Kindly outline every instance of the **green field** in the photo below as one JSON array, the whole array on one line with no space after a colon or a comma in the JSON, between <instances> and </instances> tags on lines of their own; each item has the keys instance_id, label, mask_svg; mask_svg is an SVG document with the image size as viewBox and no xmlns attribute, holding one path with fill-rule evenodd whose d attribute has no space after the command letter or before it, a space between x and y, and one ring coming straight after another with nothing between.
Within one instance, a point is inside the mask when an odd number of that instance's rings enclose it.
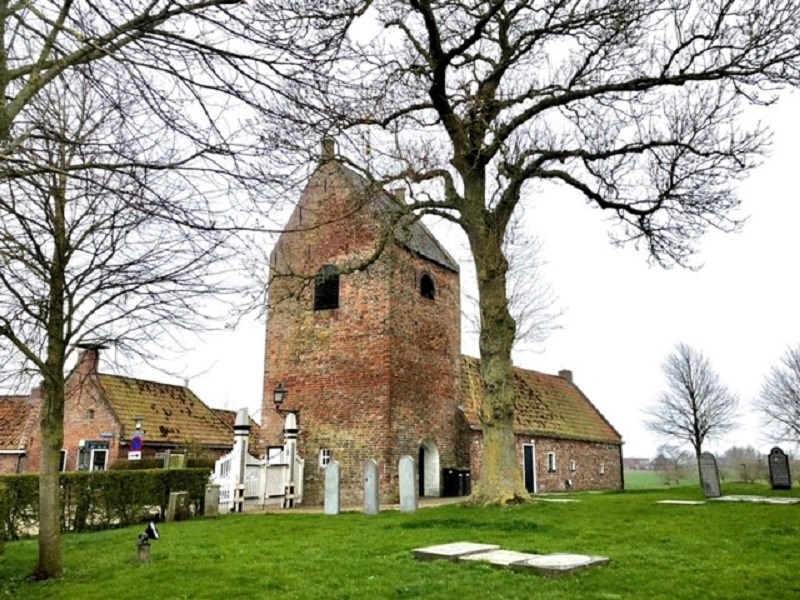
<instances>
[{"instance_id":1,"label":"green field","mask_svg":"<svg viewBox=\"0 0 800 600\"><path fill-rule=\"evenodd\" d=\"M282 514L240 515L161 525L162 539L152 543L153 562L143 566L136 563L136 537L141 527L65 536L65 574L60 580L38 584L25 580L35 563L36 543L32 540L9 543L0 561L0 596L18 599L288 598L316 599L451 598L548 599L724 599L745 598L786 599L800 597L797 551L800 537L800 506L711 503L700 506L670 506L653 504L663 498L698 499L702 494L695 486L654 491L572 495L581 502L569 504L538 502L511 508L468 508L454 504L407 514L391 511L370 518L356 512L328 518L320 514ZM537 553L575 552L608 556L613 560L609 566L557 580L497 569L484 565L418 561L411 557L411 548L463 540L500 544L504 548ZM726 486L725 492L770 494L766 486Z\"/></svg>"},{"instance_id":2,"label":"green field","mask_svg":"<svg viewBox=\"0 0 800 600\"><path fill-rule=\"evenodd\" d=\"M626 490L663 489L667 489L674 486L674 482L670 487L664 484L661 473L657 471L639 470L626 470L624 474ZM698 474L692 470L692 474L680 479L679 486L684 486L699 485Z\"/></svg>"}]
</instances>

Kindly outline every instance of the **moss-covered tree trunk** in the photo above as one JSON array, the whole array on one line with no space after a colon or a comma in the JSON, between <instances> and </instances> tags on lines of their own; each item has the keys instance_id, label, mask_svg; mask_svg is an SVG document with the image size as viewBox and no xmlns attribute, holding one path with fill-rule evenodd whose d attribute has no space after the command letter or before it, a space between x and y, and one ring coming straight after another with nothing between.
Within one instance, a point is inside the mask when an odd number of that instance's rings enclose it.
<instances>
[{"instance_id":1,"label":"moss-covered tree trunk","mask_svg":"<svg viewBox=\"0 0 800 600\"><path fill-rule=\"evenodd\" d=\"M465 177L465 197L467 208L462 214L464 227L469 239L476 269L481 324L480 333L480 349L482 376L484 384L484 400L481 410L481 419L483 427L483 454L481 474L472 496L472 501L481 504L496 503L505 504L523 501L529 497L523 483L513 428L515 409L514 401L515 393L511 353L515 337L516 325L510 313L506 284L507 280L508 264L503 251L503 245L507 216L485 208L484 192L485 187L483 178L473 177L470 181Z\"/></svg>"},{"instance_id":2,"label":"moss-covered tree trunk","mask_svg":"<svg viewBox=\"0 0 800 600\"><path fill-rule=\"evenodd\" d=\"M60 452L63 445L64 384L45 378L44 385L44 403L42 407L40 423L42 441L39 484L39 554L35 577L41 579L55 577L61 573L62 563L60 521L60 501L59 478Z\"/></svg>"},{"instance_id":3,"label":"moss-covered tree trunk","mask_svg":"<svg viewBox=\"0 0 800 600\"><path fill-rule=\"evenodd\" d=\"M62 572L62 561L60 525L60 501L59 478L60 453L63 443L65 389L66 335L66 275L69 258L69 238L66 224L67 178L65 169L59 174L54 176L52 191L52 218L54 247L47 276L49 292L46 317L47 351L43 376L44 399L40 419L41 442L42 450L40 465L39 492L39 559L34 576L40 579L56 577ZM67 155L62 151L60 155L62 159Z\"/></svg>"}]
</instances>

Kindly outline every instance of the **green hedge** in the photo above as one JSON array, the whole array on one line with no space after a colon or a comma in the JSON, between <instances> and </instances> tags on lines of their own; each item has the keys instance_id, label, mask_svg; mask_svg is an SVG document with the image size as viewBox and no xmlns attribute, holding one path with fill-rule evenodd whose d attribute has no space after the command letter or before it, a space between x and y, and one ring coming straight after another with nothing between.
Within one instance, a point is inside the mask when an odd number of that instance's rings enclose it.
<instances>
[{"instance_id":1,"label":"green hedge","mask_svg":"<svg viewBox=\"0 0 800 600\"><path fill-rule=\"evenodd\" d=\"M82 531L126 526L151 519L161 519L165 513L170 493L174 491L188 491L196 514L202 514L205 487L208 482L209 469L164 470L130 470L94 472L70 472L61 474L60 480L62 508L61 523L62 531ZM0 476L0 487L5 488L4 499L0 496L0 517L3 525L0 531L6 539L16 539L34 534L38 521L38 475L33 474Z\"/></svg>"}]
</instances>

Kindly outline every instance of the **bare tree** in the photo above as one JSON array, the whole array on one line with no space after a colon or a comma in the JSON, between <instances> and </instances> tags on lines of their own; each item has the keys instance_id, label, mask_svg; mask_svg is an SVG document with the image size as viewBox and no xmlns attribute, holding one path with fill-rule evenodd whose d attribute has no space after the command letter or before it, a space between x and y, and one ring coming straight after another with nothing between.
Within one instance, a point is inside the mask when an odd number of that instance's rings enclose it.
<instances>
[{"instance_id":1,"label":"bare tree","mask_svg":"<svg viewBox=\"0 0 800 600\"><path fill-rule=\"evenodd\" d=\"M766 475L767 463L765 457L752 446L740 447L736 446L732 446L725 451L720 461L723 467L723 472L727 471L732 476L737 476L740 481L748 482L752 483L760 479L766 479Z\"/></svg>"},{"instance_id":2,"label":"bare tree","mask_svg":"<svg viewBox=\"0 0 800 600\"><path fill-rule=\"evenodd\" d=\"M647 428L662 437L691 445L698 461L705 441L725 435L736 428L736 419L739 400L721 381L708 360L704 355L688 345L680 343L664 362L663 368L667 381L667 389L647 411L649 418L644 422Z\"/></svg>"},{"instance_id":3,"label":"bare tree","mask_svg":"<svg viewBox=\"0 0 800 600\"><path fill-rule=\"evenodd\" d=\"M39 577L58 575L61 569L58 455L62 447L66 365L75 347L83 343L115 344L122 353L145 355L177 330L206 327L213 297L230 287L223 277L227 235L197 231L161 215L194 213L196 223L207 211L206 201L170 170L144 169L143 164L170 164L181 152L169 134L142 117L138 96L120 82L117 91L99 95L80 73L60 76L33 98L23 116L28 134L15 148L15 164L24 166L15 177L0 181L0 368L6 373L33 370L41 378L45 394L41 415L42 447L39 500Z\"/></svg>"},{"instance_id":4,"label":"bare tree","mask_svg":"<svg viewBox=\"0 0 800 600\"><path fill-rule=\"evenodd\" d=\"M657 447L657 453L652 462L653 468L661 474L662 481L667 485L673 484L679 486L681 478L685 477L687 468L690 462L690 454L676 445L664 444Z\"/></svg>"},{"instance_id":5,"label":"bare tree","mask_svg":"<svg viewBox=\"0 0 800 600\"><path fill-rule=\"evenodd\" d=\"M735 184L758 162L766 148L767 134L757 127L746 129L739 118L745 104L772 102L779 86L800 84L800 5L794 0L750 1L576 0L545 2L530 0L442 0L342 0L326 3L298 0L291 3L262 1L263 12L312 32L313 48L298 37L294 56L330 57L331 70L294 70L292 81L264 121L263 151L278 167L301 162L323 134L336 134L343 159L381 184L403 182L407 190L405 211L448 219L464 228L476 266L481 322L480 349L485 401L481 414L484 436L483 475L474 489L474 501L515 502L527 498L517 464L511 351L517 332L507 296L509 263L502 246L514 211L547 185L559 185L581 194L589 206L608 211L619 243L631 242L643 248L654 262L689 264L697 238L711 227L727 231L737 228ZM320 38L331 41L320 50Z\"/></svg>"},{"instance_id":6,"label":"bare tree","mask_svg":"<svg viewBox=\"0 0 800 600\"><path fill-rule=\"evenodd\" d=\"M777 438L791 442L800 442L800 345L788 349L782 358L781 365L773 367L763 382L759 398L755 403L756 408L762 413L765 426L771 429Z\"/></svg>"},{"instance_id":7,"label":"bare tree","mask_svg":"<svg viewBox=\"0 0 800 600\"><path fill-rule=\"evenodd\" d=\"M509 261L509 270L507 279L509 310L516 324L514 350L521 350L539 348L559 326L559 320L564 311L559 308L557 295L547 280L544 271L545 262L542 245L538 238L532 238L521 225L507 230L504 252ZM480 334L479 301L476 296L466 294L467 307L462 311L474 334Z\"/></svg>"}]
</instances>

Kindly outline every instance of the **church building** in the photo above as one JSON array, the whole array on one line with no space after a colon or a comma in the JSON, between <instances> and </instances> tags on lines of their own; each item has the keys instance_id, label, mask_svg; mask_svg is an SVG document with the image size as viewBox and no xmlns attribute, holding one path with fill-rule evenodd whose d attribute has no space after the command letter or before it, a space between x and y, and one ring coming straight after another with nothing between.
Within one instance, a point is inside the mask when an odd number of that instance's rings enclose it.
<instances>
[{"instance_id":1,"label":"church building","mask_svg":"<svg viewBox=\"0 0 800 600\"><path fill-rule=\"evenodd\" d=\"M300 430L297 449L305 461L303 488L306 504L322 504L324 492L324 467L332 458L340 463L342 503L361 503L365 460L374 458L378 462L382 502L398 500L398 461L404 454L416 458L420 496L463 492L466 473L476 482L481 472L482 436L478 416L482 393L478 359L462 356L459 266L422 222L402 215L403 196L378 188L334 158L333 141L325 140L320 165L312 175L271 255L261 434L266 448L282 445L285 412L295 412ZM517 368L515 375L518 391L515 428L519 446L520 469L530 492L622 488L622 438L574 383L568 370L552 376ZM279 412L273 403L273 390L286 389L286 398ZM452 492L454 476L461 476L461 487Z\"/></svg>"}]
</instances>

